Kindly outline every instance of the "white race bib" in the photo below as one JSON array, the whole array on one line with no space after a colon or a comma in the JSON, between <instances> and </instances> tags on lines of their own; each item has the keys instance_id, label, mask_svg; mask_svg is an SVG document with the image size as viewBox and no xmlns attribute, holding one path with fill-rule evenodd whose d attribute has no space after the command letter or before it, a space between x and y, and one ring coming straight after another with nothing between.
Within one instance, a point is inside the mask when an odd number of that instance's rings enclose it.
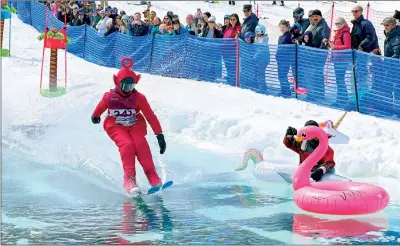
<instances>
[{"instance_id":1,"label":"white race bib","mask_svg":"<svg viewBox=\"0 0 400 246\"><path fill-rule=\"evenodd\" d=\"M109 115L112 116L116 117L116 123L119 124L126 126L131 126L135 124L136 122L136 110L134 109L110 109L110 111Z\"/></svg>"}]
</instances>

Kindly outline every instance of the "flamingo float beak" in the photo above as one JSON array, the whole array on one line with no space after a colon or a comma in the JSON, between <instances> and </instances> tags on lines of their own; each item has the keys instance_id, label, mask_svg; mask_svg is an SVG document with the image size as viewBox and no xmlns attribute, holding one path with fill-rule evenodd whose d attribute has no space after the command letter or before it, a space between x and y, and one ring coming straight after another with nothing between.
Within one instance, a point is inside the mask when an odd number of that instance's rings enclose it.
<instances>
[{"instance_id":1,"label":"flamingo float beak","mask_svg":"<svg viewBox=\"0 0 400 246\"><path fill-rule=\"evenodd\" d=\"M303 141L303 138L300 136L296 136L294 137L297 142L299 142Z\"/></svg>"}]
</instances>

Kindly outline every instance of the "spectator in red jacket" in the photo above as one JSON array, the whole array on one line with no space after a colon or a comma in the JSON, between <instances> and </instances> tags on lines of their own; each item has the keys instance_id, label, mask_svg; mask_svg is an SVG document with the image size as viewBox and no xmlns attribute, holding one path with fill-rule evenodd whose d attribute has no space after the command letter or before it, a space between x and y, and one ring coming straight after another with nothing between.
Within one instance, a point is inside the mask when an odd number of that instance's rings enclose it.
<instances>
[{"instance_id":1,"label":"spectator in red jacket","mask_svg":"<svg viewBox=\"0 0 400 246\"><path fill-rule=\"evenodd\" d=\"M283 142L286 147L299 154L300 158L299 165L307 158L311 155L318 146L320 142L316 139L306 141L298 142L294 138L297 134L297 129L289 126L286 132ZM334 150L329 146L324 156L315 165L311 171L311 176L315 181L319 181L325 173L329 171L332 172L332 168L335 166L334 155ZM309 126L311 125L319 127L319 125L315 120L310 120L305 123L305 126Z\"/></svg>"},{"instance_id":2,"label":"spectator in red jacket","mask_svg":"<svg viewBox=\"0 0 400 246\"><path fill-rule=\"evenodd\" d=\"M334 66L335 74L336 78L337 94L337 99L334 105L340 107L347 103L348 95L345 79L346 72L352 62L351 57L351 53L336 52L332 54L332 59ZM336 27L335 34L333 40L330 45L332 50L350 50L352 46L350 29L347 23L344 18L340 17L336 19L335 25Z\"/></svg>"}]
</instances>

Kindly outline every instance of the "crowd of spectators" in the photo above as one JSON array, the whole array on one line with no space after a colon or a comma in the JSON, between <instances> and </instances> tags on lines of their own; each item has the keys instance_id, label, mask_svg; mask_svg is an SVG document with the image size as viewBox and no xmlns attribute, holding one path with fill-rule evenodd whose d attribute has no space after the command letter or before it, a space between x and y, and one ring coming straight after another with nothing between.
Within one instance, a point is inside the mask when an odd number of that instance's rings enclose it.
<instances>
[{"instance_id":1,"label":"crowd of spectators","mask_svg":"<svg viewBox=\"0 0 400 246\"><path fill-rule=\"evenodd\" d=\"M188 14L183 24L179 16L170 11L163 15L152 10L151 1L146 1L146 9L142 12L137 12L130 16L124 11L107 5L104 1L97 5L95 1L86 0L78 1L64 1L58 2L49 0L45 3L58 19L70 25L77 26L86 24L96 29L100 35L108 36L112 33L117 32L133 36L158 35L174 36L186 33L196 36L207 38L239 38L251 44L262 44L267 45L269 41L268 33L265 26L259 23L259 19L254 13L252 4L243 4L243 18L241 19L237 13L233 13L225 15L222 22L218 22L216 17L208 11L203 12L199 7L194 14ZM319 9L309 10L307 19L304 9L300 7L293 10L293 24L288 20L282 20L278 23L281 33L278 40L278 45L292 44L303 45L316 49L325 49L338 50L355 49L360 51L393 58L400 59L400 27L397 22L400 18L400 12L396 11L393 17L384 18L383 22L385 38L384 46L380 48L374 25L363 16L364 9L359 4L351 10L354 19L348 20L342 17L336 17L334 35L331 35L331 30ZM324 77L324 63L315 63L310 71L303 71L308 77L302 79L313 84L313 88L309 90L308 97L309 101L322 100L325 94ZM334 66L337 86L337 103L341 103L348 98L348 91L345 84L345 74L349 67L342 66ZM292 66L282 66L278 65L278 74L282 96L291 96L287 73ZM368 77L374 77L373 71L366 62L357 66L365 66L371 75L367 73L357 75L358 89L365 89L373 84ZM394 92L400 96L400 81ZM280 63L279 48L276 54L276 61ZM228 77L232 80L232 72L228 72ZM332 56L332 60L335 65L335 59L341 60ZM348 25L348 21L352 22L352 29ZM230 1L233 6L236 1Z\"/></svg>"}]
</instances>

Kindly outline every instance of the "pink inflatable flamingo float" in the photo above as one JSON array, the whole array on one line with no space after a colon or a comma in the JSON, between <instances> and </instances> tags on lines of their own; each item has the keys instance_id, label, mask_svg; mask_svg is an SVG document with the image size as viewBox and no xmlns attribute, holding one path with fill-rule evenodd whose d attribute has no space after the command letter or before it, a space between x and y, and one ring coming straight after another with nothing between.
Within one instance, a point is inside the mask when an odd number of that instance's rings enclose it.
<instances>
[{"instance_id":1,"label":"pink inflatable flamingo float","mask_svg":"<svg viewBox=\"0 0 400 246\"><path fill-rule=\"evenodd\" d=\"M317 148L296 170L293 176L294 202L301 209L311 212L323 214L346 215L352 215L369 214L378 212L385 208L389 202L389 194L382 188L378 186L370 184L353 182L339 182L335 181L329 182L322 182L310 183L310 172L315 163L322 158L328 147L328 138L326 133L318 127L314 126L308 126L300 129L296 137L296 141L309 140L315 138L319 139L319 144Z\"/></svg>"}]
</instances>

